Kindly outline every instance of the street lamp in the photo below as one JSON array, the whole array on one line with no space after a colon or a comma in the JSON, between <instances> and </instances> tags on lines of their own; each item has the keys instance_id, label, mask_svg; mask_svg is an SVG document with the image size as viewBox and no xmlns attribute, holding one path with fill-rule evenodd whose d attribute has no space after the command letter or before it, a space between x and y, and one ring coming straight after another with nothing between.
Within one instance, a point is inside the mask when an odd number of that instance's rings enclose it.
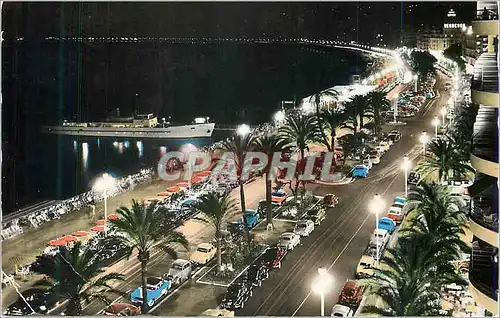
<instances>
[{"instance_id":1,"label":"street lamp","mask_svg":"<svg viewBox=\"0 0 500 318\"><path fill-rule=\"evenodd\" d=\"M426 152L426 145L429 140L428 138L429 138L426 131L423 131L421 137L420 136L420 141L422 142L423 148L423 152L425 158Z\"/></svg>"},{"instance_id":2,"label":"street lamp","mask_svg":"<svg viewBox=\"0 0 500 318\"><path fill-rule=\"evenodd\" d=\"M166 120L166 118L164 117L162 118L163 124L163 128L165 128Z\"/></svg>"},{"instance_id":3,"label":"street lamp","mask_svg":"<svg viewBox=\"0 0 500 318\"><path fill-rule=\"evenodd\" d=\"M405 175L404 181L405 189L405 196L407 199L408 195L408 185L407 181L408 177L408 171L411 166L411 161L410 163L408 155L405 155L403 159L403 167Z\"/></svg>"},{"instance_id":4,"label":"street lamp","mask_svg":"<svg viewBox=\"0 0 500 318\"><path fill-rule=\"evenodd\" d=\"M107 218L108 220L107 211L107 195L108 189L110 189L114 186L115 182L115 181L109 174L105 173L104 173L101 178L99 178L96 182L94 186L94 190L101 192L103 192L104 196L104 216L105 220L104 227L105 236L107 236Z\"/></svg>"},{"instance_id":5,"label":"street lamp","mask_svg":"<svg viewBox=\"0 0 500 318\"><path fill-rule=\"evenodd\" d=\"M394 107L393 105L394 109L393 111L394 117L394 123L397 123L397 119L398 111L397 104L399 95L397 92L394 97Z\"/></svg>"},{"instance_id":6,"label":"street lamp","mask_svg":"<svg viewBox=\"0 0 500 318\"><path fill-rule=\"evenodd\" d=\"M249 126L246 124L242 124L238 126L237 130L237 134L243 137L244 137L249 134L250 134L251 130Z\"/></svg>"},{"instance_id":7,"label":"street lamp","mask_svg":"<svg viewBox=\"0 0 500 318\"><path fill-rule=\"evenodd\" d=\"M385 206L385 203L381 197L377 192L374 197L370 203L369 208L370 212L375 214L376 216L376 228L378 231L378 225L379 221L378 218L379 212L384 210ZM376 261L377 267L378 269L379 261L379 242L378 233L376 233Z\"/></svg>"},{"instance_id":8,"label":"street lamp","mask_svg":"<svg viewBox=\"0 0 500 318\"><path fill-rule=\"evenodd\" d=\"M442 110L441 108L442 122L444 127L445 123L445 119L446 121L445 115L446 117L447 110L445 106L443 106Z\"/></svg>"},{"instance_id":9,"label":"street lamp","mask_svg":"<svg viewBox=\"0 0 500 318\"><path fill-rule=\"evenodd\" d=\"M325 293L330 289L333 282L333 280L332 276L328 273L326 268L318 268L318 275L312 284L312 291L320 295L321 299L321 316L325 316L324 299Z\"/></svg>"},{"instance_id":10,"label":"street lamp","mask_svg":"<svg viewBox=\"0 0 500 318\"><path fill-rule=\"evenodd\" d=\"M440 123L438 118L436 115L432 121L432 124L435 128L435 137L437 140L438 136L438 127Z\"/></svg>"},{"instance_id":11,"label":"street lamp","mask_svg":"<svg viewBox=\"0 0 500 318\"><path fill-rule=\"evenodd\" d=\"M418 74L415 74L413 78L415 82L414 85L414 91L417 92L418 90Z\"/></svg>"}]
</instances>

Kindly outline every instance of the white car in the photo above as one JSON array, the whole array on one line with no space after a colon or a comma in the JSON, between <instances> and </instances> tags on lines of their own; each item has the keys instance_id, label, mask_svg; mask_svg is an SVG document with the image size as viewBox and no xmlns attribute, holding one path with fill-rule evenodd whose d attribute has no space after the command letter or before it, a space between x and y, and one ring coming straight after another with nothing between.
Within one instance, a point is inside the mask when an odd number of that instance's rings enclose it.
<instances>
[{"instance_id":1,"label":"white car","mask_svg":"<svg viewBox=\"0 0 500 318\"><path fill-rule=\"evenodd\" d=\"M309 236L310 234L314 229L314 222L310 220L299 220L296 224L294 229L294 233L301 236Z\"/></svg>"},{"instance_id":2,"label":"white car","mask_svg":"<svg viewBox=\"0 0 500 318\"><path fill-rule=\"evenodd\" d=\"M372 164L376 165L380 163L380 157L375 155L371 155L369 156L369 160L370 160Z\"/></svg>"},{"instance_id":3,"label":"white car","mask_svg":"<svg viewBox=\"0 0 500 318\"><path fill-rule=\"evenodd\" d=\"M380 147L381 147L383 151L387 152L390 148L390 146L388 142L384 141L380 141L379 146Z\"/></svg>"},{"instance_id":4,"label":"white car","mask_svg":"<svg viewBox=\"0 0 500 318\"><path fill-rule=\"evenodd\" d=\"M370 157L368 157L362 161L362 164L366 166L369 170L373 167L372 161L371 161Z\"/></svg>"},{"instance_id":5,"label":"white car","mask_svg":"<svg viewBox=\"0 0 500 318\"><path fill-rule=\"evenodd\" d=\"M278 247L289 250L293 250L294 248L300 244L300 236L294 233L290 232L286 232L282 234L278 243Z\"/></svg>"},{"instance_id":6,"label":"white car","mask_svg":"<svg viewBox=\"0 0 500 318\"><path fill-rule=\"evenodd\" d=\"M332 309L331 316L334 317L350 317L354 316L354 313L352 309L346 306L338 304L336 304Z\"/></svg>"},{"instance_id":7,"label":"white car","mask_svg":"<svg viewBox=\"0 0 500 318\"><path fill-rule=\"evenodd\" d=\"M377 237L378 239L379 245L384 245L389 241L390 235L387 230L383 229L375 229L370 239L370 244L374 245L375 247L377 244Z\"/></svg>"},{"instance_id":8,"label":"white car","mask_svg":"<svg viewBox=\"0 0 500 318\"><path fill-rule=\"evenodd\" d=\"M374 274L374 269L377 267L375 258L369 255L363 255L358 263L355 276L359 279L360 278L368 278L373 276Z\"/></svg>"},{"instance_id":9,"label":"white car","mask_svg":"<svg viewBox=\"0 0 500 318\"><path fill-rule=\"evenodd\" d=\"M196 264L203 265L207 264L210 261L214 258L216 253L216 249L212 244L208 243L202 243L200 244L199 244L195 252L193 252L192 256L191 254L190 261Z\"/></svg>"}]
</instances>

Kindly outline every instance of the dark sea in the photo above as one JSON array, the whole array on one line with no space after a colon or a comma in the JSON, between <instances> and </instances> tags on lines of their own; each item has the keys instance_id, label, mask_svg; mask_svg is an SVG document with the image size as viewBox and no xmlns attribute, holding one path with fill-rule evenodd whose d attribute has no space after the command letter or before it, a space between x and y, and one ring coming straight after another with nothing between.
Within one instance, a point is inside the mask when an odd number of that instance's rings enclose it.
<instances>
[{"instance_id":1,"label":"dark sea","mask_svg":"<svg viewBox=\"0 0 500 318\"><path fill-rule=\"evenodd\" d=\"M200 147L225 136L221 133L205 139L181 140L146 140L60 136L41 134L41 126L51 124L59 124L65 119L71 121L100 121L111 115L131 116L135 112L153 112L160 118L170 116L173 123L188 123L196 117L207 116L220 125L245 123L254 125L271 120L273 113L281 107L281 100L297 101L320 90L337 85L349 84L351 75L363 73L369 58L347 50L319 49L299 45L267 44L234 44L212 45L184 44L151 44L27 43L12 45L4 42L2 48L2 94L2 211L8 213L42 200L64 199L90 189L96 177L104 172L120 177L157 164L161 151L177 149L188 142Z\"/></svg>"}]
</instances>

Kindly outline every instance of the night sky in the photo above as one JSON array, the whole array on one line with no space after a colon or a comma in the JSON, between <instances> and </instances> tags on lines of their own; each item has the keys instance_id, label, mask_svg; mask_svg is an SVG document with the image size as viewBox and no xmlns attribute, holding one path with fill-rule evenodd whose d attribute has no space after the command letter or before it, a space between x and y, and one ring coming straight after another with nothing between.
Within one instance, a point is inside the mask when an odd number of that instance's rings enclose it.
<instances>
[{"instance_id":1,"label":"night sky","mask_svg":"<svg viewBox=\"0 0 500 318\"><path fill-rule=\"evenodd\" d=\"M3 4L3 22L4 38L19 36L32 39L61 35L72 36L84 35L91 36L183 36L187 37L222 36L226 37L241 36L247 37L264 36L302 37L355 40L362 41L372 40L378 33L383 34L388 45L399 40L401 30L421 31L441 27L447 11L452 7L457 13L459 18L466 22L471 20L475 6L474 2L389 2L383 3L373 2L291 3L281 2L267 3L263 2L237 3L232 2L204 3L189 2L185 3L130 3L79 3L75 2L61 3L8 3Z\"/></svg>"}]
</instances>

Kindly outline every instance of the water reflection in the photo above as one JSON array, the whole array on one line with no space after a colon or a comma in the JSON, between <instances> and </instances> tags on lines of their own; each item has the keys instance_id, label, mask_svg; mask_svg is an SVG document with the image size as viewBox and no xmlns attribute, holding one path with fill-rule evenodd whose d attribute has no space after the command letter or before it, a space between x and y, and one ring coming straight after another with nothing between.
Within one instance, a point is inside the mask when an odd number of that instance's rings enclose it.
<instances>
[{"instance_id":1,"label":"water reflection","mask_svg":"<svg viewBox=\"0 0 500 318\"><path fill-rule=\"evenodd\" d=\"M88 167L88 161L89 149L88 145L89 146L87 142L83 142L85 143L82 143L82 166L84 171L86 171Z\"/></svg>"},{"instance_id":2,"label":"water reflection","mask_svg":"<svg viewBox=\"0 0 500 318\"><path fill-rule=\"evenodd\" d=\"M75 141L77 140L73 141L73 151L76 152L77 150L77 141Z\"/></svg>"},{"instance_id":3,"label":"water reflection","mask_svg":"<svg viewBox=\"0 0 500 318\"><path fill-rule=\"evenodd\" d=\"M123 142L119 142L118 145L118 150L119 154L123 154L124 150L124 146Z\"/></svg>"},{"instance_id":4,"label":"water reflection","mask_svg":"<svg viewBox=\"0 0 500 318\"><path fill-rule=\"evenodd\" d=\"M165 146L161 146L160 149L160 153L161 155L165 155L167 151L167 148Z\"/></svg>"},{"instance_id":5,"label":"water reflection","mask_svg":"<svg viewBox=\"0 0 500 318\"><path fill-rule=\"evenodd\" d=\"M138 157L141 158L142 158L144 154L143 155L143 150L144 150L142 141L137 141L136 144L138 151Z\"/></svg>"},{"instance_id":6,"label":"water reflection","mask_svg":"<svg viewBox=\"0 0 500 318\"><path fill-rule=\"evenodd\" d=\"M129 148L130 144L129 141L125 141L124 144L125 147L128 148Z\"/></svg>"},{"instance_id":7,"label":"water reflection","mask_svg":"<svg viewBox=\"0 0 500 318\"><path fill-rule=\"evenodd\" d=\"M97 138L97 148L100 149L100 138Z\"/></svg>"}]
</instances>

